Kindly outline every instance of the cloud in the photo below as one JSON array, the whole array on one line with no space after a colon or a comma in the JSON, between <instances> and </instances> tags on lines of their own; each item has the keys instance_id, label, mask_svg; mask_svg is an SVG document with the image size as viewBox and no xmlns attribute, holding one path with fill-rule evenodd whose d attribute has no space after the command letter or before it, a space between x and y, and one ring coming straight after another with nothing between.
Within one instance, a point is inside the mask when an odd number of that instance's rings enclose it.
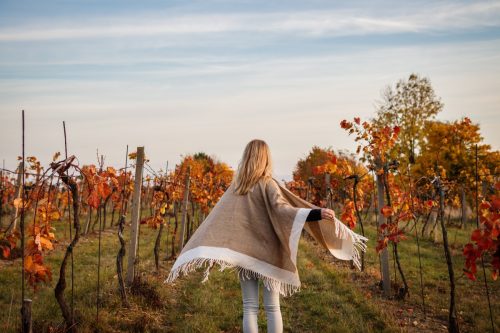
<instances>
[{"instance_id":1,"label":"cloud","mask_svg":"<svg viewBox=\"0 0 500 333\"><path fill-rule=\"evenodd\" d=\"M412 14L388 10L384 11L380 9L375 12L363 13L350 9L316 11L252 13L196 14L171 15L139 14L133 17L116 17L94 18L73 23L63 22L38 22L37 25L0 29L0 41L23 41L98 38L140 37L164 35L189 35L231 33L264 33L289 34L313 37L318 36L338 36L424 32L440 32L454 29L467 30L485 27L499 27L500 2L477 2L470 4L451 3L442 5L428 5L413 9Z\"/></svg>"}]
</instances>

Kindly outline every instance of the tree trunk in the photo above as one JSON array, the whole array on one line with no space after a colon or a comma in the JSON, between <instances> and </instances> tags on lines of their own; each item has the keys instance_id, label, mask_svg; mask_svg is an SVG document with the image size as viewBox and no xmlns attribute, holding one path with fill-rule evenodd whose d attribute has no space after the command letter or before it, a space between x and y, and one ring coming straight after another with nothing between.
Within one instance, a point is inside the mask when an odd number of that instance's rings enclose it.
<instances>
[{"instance_id":1,"label":"tree trunk","mask_svg":"<svg viewBox=\"0 0 500 333\"><path fill-rule=\"evenodd\" d=\"M448 329L449 333L458 333L459 329L458 322L456 317L455 292L455 284L454 273L451 255L449 248L448 241L447 232L444 221L444 191L439 179L438 179L436 183L437 188L439 195L439 219L441 226L443 238L443 244L449 276L450 284L450 292L449 321L449 325Z\"/></svg>"},{"instance_id":2,"label":"tree trunk","mask_svg":"<svg viewBox=\"0 0 500 333\"><path fill-rule=\"evenodd\" d=\"M120 244L120 248L116 259L116 263L117 273L119 285L119 290L121 297L123 306L129 307L129 305L125 288L125 285L123 277L123 259L126 253L125 247L126 243L123 237L123 232L126 218L124 214L120 216L118 223L118 236Z\"/></svg>"},{"instance_id":3,"label":"tree trunk","mask_svg":"<svg viewBox=\"0 0 500 333\"><path fill-rule=\"evenodd\" d=\"M80 235L79 208L79 195L77 183L66 174L65 173L71 162L69 162L66 168L58 168L58 164L53 164L52 168L58 172L62 181L68 186L71 192L73 201L73 220L75 233L73 239L67 248L61 264L59 275L59 279L54 290L56 300L57 300L65 320L67 330L71 332L76 332L76 328L74 318L73 309L70 310L64 298L64 291L66 287L66 269L67 261L71 254L79 239Z\"/></svg>"}]
</instances>

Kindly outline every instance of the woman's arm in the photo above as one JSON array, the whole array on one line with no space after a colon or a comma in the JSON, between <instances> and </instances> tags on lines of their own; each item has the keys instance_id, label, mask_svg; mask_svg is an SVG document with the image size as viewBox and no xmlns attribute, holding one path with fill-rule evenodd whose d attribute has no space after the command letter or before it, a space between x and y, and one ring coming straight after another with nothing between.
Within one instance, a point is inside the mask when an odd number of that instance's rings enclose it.
<instances>
[{"instance_id":1,"label":"woman's arm","mask_svg":"<svg viewBox=\"0 0 500 333\"><path fill-rule=\"evenodd\" d=\"M306 219L306 221L317 221L323 219L329 219L333 220L335 216L335 212L334 211L330 209L321 208L319 209L312 209L309 213Z\"/></svg>"}]
</instances>

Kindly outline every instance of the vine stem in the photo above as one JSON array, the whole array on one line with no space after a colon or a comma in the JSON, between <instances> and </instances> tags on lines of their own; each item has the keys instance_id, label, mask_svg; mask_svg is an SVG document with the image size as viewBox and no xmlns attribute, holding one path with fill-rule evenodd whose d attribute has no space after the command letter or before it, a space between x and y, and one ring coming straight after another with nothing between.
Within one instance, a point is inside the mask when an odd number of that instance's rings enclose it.
<instances>
[{"instance_id":1,"label":"vine stem","mask_svg":"<svg viewBox=\"0 0 500 333\"><path fill-rule=\"evenodd\" d=\"M475 148L475 178L476 196L475 200L476 206L476 225L479 230L479 199L478 184L479 180L478 167L478 146L476 143ZM484 263L484 257L482 252L481 257L481 263L483 274L485 289L488 303L490 319L491 322L492 332L495 333L495 327L493 317L493 313L490 300L489 287L487 281Z\"/></svg>"}]
</instances>

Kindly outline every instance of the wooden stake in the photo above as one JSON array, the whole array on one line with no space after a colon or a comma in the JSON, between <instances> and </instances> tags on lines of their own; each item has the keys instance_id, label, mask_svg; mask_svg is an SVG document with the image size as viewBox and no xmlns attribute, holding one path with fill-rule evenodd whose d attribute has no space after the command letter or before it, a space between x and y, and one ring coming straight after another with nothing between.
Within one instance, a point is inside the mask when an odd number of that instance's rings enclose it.
<instances>
[{"instance_id":1,"label":"wooden stake","mask_svg":"<svg viewBox=\"0 0 500 333\"><path fill-rule=\"evenodd\" d=\"M23 306L22 327L22 332L25 333L32 333L32 300L30 299L24 299L23 302Z\"/></svg>"},{"instance_id":2,"label":"wooden stake","mask_svg":"<svg viewBox=\"0 0 500 333\"><path fill-rule=\"evenodd\" d=\"M185 187L183 204L182 209L181 231L179 243L179 252L183 250L182 249L184 245L184 241L186 229L187 212L187 208L189 197L190 175L191 168L189 165L187 168L185 183Z\"/></svg>"},{"instance_id":3,"label":"wooden stake","mask_svg":"<svg viewBox=\"0 0 500 333\"><path fill-rule=\"evenodd\" d=\"M135 264L137 255L139 222L141 202L141 195L142 179L144 160L144 147L137 147L136 167L135 178L134 191L132 205L132 216L130 236L130 244L129 249L127 273L126 278L126 283L130 286L134 280L135 268Z\"/></svg>"}]
</instances>

